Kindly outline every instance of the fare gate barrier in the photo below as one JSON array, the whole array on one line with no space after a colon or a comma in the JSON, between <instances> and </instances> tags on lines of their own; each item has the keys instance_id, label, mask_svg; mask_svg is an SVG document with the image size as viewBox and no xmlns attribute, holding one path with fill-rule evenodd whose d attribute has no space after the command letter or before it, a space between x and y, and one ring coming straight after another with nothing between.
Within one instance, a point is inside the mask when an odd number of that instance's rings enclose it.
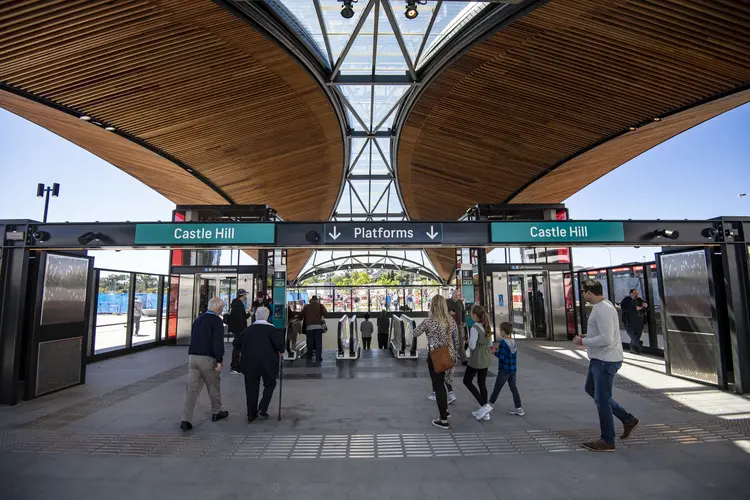
<instances>
[{"instance_id":1,"label":"fare gate barrier","mask_svg":"<svg viewBox=\"0 0 750 500\"><path fill-rule=\"evenodd\" d=\"M337 349L336 360L355 360L359 359L361 350L361 344L355 315L348 316L344 315L338 322Z\"/></svg>"},{"instance_id":2,"label":"fare gate barrier","mask_svg":"<svg viewBox=\"0 0 750 500\"><path fill-rule=\"evenodd\" d=\"M417 343L417 339L413 334L416 327L416 321L405 315L394 315L391 325L390 348L394 355L398 359L418 359Z\"/></svg>"}]
</instances>

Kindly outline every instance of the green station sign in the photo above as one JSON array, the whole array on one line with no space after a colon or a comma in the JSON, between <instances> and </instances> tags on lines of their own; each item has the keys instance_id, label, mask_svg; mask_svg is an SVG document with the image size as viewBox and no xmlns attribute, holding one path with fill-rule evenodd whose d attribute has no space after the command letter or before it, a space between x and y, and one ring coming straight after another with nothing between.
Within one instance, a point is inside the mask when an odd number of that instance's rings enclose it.
<instances>
[{"instance_id":1,"label":"green station sign","mask_svg":"<svg viewBox=\"0 0 750 500\"><path fill-rule=\"evenodd\" d=\"M135 245L183 245L187 246L224 244L229 245L252 244L275 244L275 225L271 223L164 223L162 224L136 224Z\"/></svg>"},{"instance_id":2,"label":"green station sign","mask_svg":"<svg viewBox=\"0 0 750 500\"><path fill-rule=\"evenodd\" d=\"M549 221L551 222L492 222L491 227L491 242L498 243L596 243L624 242L624 227L622 222L605 222L601 221L583 222Z\"/></svg>"}]
</instances>

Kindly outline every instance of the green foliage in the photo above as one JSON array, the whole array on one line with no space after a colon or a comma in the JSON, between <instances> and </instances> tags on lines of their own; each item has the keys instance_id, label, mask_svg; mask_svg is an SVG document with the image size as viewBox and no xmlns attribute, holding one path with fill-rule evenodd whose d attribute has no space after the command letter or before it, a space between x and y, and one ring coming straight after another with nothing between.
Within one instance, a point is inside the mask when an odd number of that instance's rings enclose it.
<instances>
[{"instance_id":1,"label":"green foliage","mask_svg":"<svg viewBox=\"0 0 750 500\"><path fill-rule=\"evenodd\" d=\"M130 273L118 273L105 275L102 273L99 282L99 289L100 293L128 293L130 286ZM158 284L159 276L136 274L136 293L158 293Z\"/></svg>"},{"instance_id":2,"label":"green foliage","mask_svg":"<svg viewBox=\"0 0 750 500\"><path fill-rule=\"evenodd\" d=\"M101 275L99 282L99 289L100 293L127 293L129 290L129 282L130 274L121 274L116 274Z\"/></svg>"}]
</instances>

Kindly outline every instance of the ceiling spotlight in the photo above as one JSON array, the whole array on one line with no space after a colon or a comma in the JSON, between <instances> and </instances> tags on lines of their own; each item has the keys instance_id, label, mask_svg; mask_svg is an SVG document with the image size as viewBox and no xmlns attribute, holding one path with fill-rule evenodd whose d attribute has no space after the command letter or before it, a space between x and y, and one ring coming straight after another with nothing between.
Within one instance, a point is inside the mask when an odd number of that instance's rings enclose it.
<instances>
[{"instance_id":1,"label":"ceiling spotlight","mask_svg":"<svg viewBox=\"0 0 750 500\"><path fill-rule=\"evenodd\" d=\"M79 117L79 118L84 121L90 121L91 119L91 117L87 115L83 115Z\"/></svg>"},{"instance_id":2,"label":"ceiling spotlight","mask_svg":"<svg viewBox=\"0 0 750 500\"><path fill-rule=\"evenodd\" d=\"M636 127L632 126L630 126L629 129L631 131L635 131L636 129Z\"/></svg>"},{"instance_id":3,"label":"ceiling spotlight","mask_svg":"<svg viewBox=\"0 0 750 500\"><path fill-rule=\"evenodd\" d=\"M652 120L655 122L658 122L662 120L660 117L656 117Z\"/></svg>"},{"instance_id":4,"label":"ceiling spotlight","mask_svg":"<svg viewBox=\"0 0 750 500\"><path fill-rule=\"evenodd\" d=\"M352 5L359 0L337 0L342 3L341 16L347 19L351 19L354 15L354 11Z\"/></svg>"},{"instance_id":5,"label":"ceiling spotlight","mask_svg":"<svg viewBox=\"0 0 750 500\"><path fill-rule=\"evenodd\" d=\"M115 127L111 126L109 126L105 127L105 130L108 131L112 132L116 130Z\"/></svg>"},{"instance_id":6,"label":"ceiling spotlight","mask_svg":"<svg viewBox=\"0 0 750 500\"><path fill-rule=\"evenodd\" d=\"M408 19L415 19L418 15L417 4L417 0L406 0L406 4L405 17Z\"/></svg>"}]
</instances>

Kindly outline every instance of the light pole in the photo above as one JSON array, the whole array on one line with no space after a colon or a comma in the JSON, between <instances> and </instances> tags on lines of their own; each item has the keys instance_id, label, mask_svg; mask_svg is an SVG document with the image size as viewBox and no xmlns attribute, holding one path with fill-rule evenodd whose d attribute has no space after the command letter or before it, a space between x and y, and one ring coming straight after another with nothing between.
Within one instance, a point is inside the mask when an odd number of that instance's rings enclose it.
<instances>
[{"instance_id":1,"label":"light pole","mask_svg":"<svg viewBox=\"0 0 750 500\"><path fill-rule=\"evenodd\" d=\"M44 183L39 183L37 189L37 197L45 197L45 201L43 221L45 224L47 221L49 204L50 198L50 194L55 197L59 197L60 183L55 183L50 187L45 187Z\"/></svg>"},{"instance_id":2,"label":"light pole","mask_svg":"<svg viewBox=\"0 0 750 500\"><path fill-rule=\"evenodd\" d=\"M607 247L605 247L609 254L609 267L612 267L612 258L611 249Z\"/></svg>"}]
</instances>

